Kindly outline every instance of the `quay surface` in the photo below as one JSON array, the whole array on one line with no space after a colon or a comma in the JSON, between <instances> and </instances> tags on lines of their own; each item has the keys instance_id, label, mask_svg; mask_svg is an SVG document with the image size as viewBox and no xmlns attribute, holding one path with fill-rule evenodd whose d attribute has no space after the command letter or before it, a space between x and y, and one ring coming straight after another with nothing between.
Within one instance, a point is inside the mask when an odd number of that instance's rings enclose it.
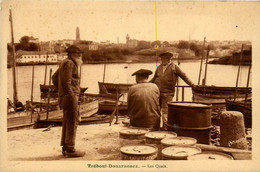
<instances>
[{"instance_id":1,"label":"quay surface","mask_svg":"<svg viewBox=\"0 0 260 172\"><path fill-rule=\"evenodd\" d=\"M37 161L70 160L76 161L89 160L121 160L119 131L127 128L122 122L123 119L120 119L119 124L114 124L114 120L111 126L109 126L109 123L101 124L79 125L78 127L76 139L76 149L78 149L86 152L86 156L79 158L74 158L72 159L64 157L61 152L60 140L61 138L61 127L52 127L49 129L44 128L36 129L26 129L11 131L7 133L7 159L11 161ZM251 156L251 151L240 151L235 150L234 159L238 159L241 160L245 159L250 160L252 155ZM221 147L216 147L208 145L203 145L199 144L198 146L202 147L206 151L214 149L218 151L220 150L223 152ZM234 149L224 148L229 152L234 152Z\"/></svg>"},{"instance_id":2,"label":"quay surface","mask_svg":"<svg viewBox=\"0 0 260 172\"><path fill-rule=\"evenodd\" d=\"M61 152L60 140L62 127L53 127L49 129L51 130L43 131L47 128L33 129L27 129L11 131L7 133L7 144L8 160L15 161L41 161L64 160L72 160L72 159L64 157ZM123 124L121 124L109 126L109 122L104 124L79 125L77 130L76 143L76 148L86 152L85 156L81 158L73 158L73 160L120 160L120 154L119 150L120 146L119 139L119 131L125 128Z\"/></svg>"}]
</instances>

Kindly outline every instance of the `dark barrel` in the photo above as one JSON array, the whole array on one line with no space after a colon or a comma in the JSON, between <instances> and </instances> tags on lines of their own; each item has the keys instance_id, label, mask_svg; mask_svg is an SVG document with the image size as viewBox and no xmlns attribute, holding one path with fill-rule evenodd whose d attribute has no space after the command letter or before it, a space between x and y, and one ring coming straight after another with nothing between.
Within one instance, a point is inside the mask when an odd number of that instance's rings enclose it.
<instances>
[{"instance_id":1,"label":"dark barrel","mask_svg":"<svg viewBox=\"0 0 260 172\"><path fill-rule=\"evenodd\" d=\"M195 102L169 102L168 105L168 120L166 124L167 130L170 130L176 132L178 136L183 136L192 137L196 139L197 139L198 143L206 144L210 144L210 134L212 126L211 125L211 114L212 106L211 104Z\"/></svg>"},{"instance_id":2,"label":"dark barrel","mask_svg":"<svg viewBox=\"0 0 260 172\"><path fill-rule=\"evenodd\" d=\"M168 105L168 124L171 125L179 127L198 128L210 127L211 125L211 110L212 106L213 105L204 103L188 102L169 102Z\"/></svg>"}]
</instances>

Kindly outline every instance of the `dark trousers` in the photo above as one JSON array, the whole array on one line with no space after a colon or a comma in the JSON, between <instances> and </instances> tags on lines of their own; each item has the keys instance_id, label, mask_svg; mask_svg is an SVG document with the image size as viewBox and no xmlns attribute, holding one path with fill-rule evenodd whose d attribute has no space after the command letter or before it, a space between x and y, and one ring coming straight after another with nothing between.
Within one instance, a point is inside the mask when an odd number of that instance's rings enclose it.
<instances>
[{"instance_id":1,"label":"dark trousers","mask_svg":"<svg viewBox=\"0 0 260 172\"><path fill-rule=\"evenodd\" d=\"M172 93L161 93L160 96L160 103L162 114L162 120L163 126L164 126L164 123L167 123L168 119L167 120L168 116L168 107L167 103L171 101L172 101L172 100L174 96L174 94ZM164 128L166 127L163 127Z\"/></svg>"},{"instance_id":2,"label":"dark trousers","mask_svg":"<svg viewBox=\"0 0 260 172\"><path fill-rule=\"evenodd\" d=\"M69 149L74 149L75 143L76 134L77 128L79 122L79 118L78 107L74 107L70 105L67 104L67 106L64 106L63 110L63 114L62 131L61 142L61 146L65 147Z\"/></svg>"}]
</instances>

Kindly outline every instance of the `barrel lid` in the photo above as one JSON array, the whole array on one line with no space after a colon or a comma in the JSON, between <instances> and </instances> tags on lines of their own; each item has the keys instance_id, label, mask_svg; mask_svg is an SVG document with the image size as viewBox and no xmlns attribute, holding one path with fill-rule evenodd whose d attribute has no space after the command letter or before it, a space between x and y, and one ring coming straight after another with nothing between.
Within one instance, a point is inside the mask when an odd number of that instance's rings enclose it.
<instances>
[{"instance_id":1,"label":"barrel lid","mask_svg":"<svg viewBox=\"0 0 260 172\"><path fill-rule=\"evenodd\" d=\"M125 154L130 155L151 155L157 152L158 150L159 149L153 146L147 145L131 145L129 146L125 146L120 148L120 151Z\"/></svg>"},{"instance_id":2,"label":"barrel lid","mask_svg":"<svg viewBox=\"0 0 260 172\"><path fill-rule=\"evenodd\" d=\"M120 134L123 135L143 135L147 133L148 131L149 133L149 130L134 128L135 129L131 128L128 128L130 129L125 129L120 131Z\"/></svg>"},{"instance_id":3,"label":"barrel lid","mask_svg":"<svg viewBox=\"0 0 260 172\"><path fill-rule=\"evenodd\" d=\"M176 137L172 138L165 138L161 140L161 144L163 145L170 146L192 146L196 144L197 142L198 141L194 138L190 137Z\"/></svg>"},{"instance_id":4,"label":"barrel lid","mask_svg":"<svg viewBox=\"0 0 260 172\"><path fill-rule=\"evenodd\" d=\"M203 108L210 107L213 105L205 103L193 102L170 102L167 104L175 106L190 107L194 107Z\"/></svg>"},{"instance_id":5,"label":"barrel lid","mask_svg":"<svg viewBox=\"0 0 260 172\"><path fill-rule=\"evenodd\" d=\"M167 131L152 131L154 132L149 132L145 134L145 137L148 138L152 139L159 140L166 138L173 137L177 137L177 134L173 132Z\"/></svg>"},{"instance_id":6,"label":"barrel lid","mask_svg":"<svg viewBox=\"0 0 260 172\"><path fill-rule=\"evenodd\" d=\"M172 158L176 157L177 159L177 157L182 158L180 157L185 157L196 154L201 152L201 149L197 147L183 146L171 146L169 147L168 147L162 150L162 155L165 157Z\"/></svg>"},{"instance_id":7,"label":"barrel lid","mask_svg":"<svg viewBox=\"0 0 260 172\"><path fill-rule=\"evenodd\" d=\"M189 156L188 159L189 160L233 160L233 157L227 154L219 152L210 151L207 151L199 153Z\"/></svg>"}]
</instances>

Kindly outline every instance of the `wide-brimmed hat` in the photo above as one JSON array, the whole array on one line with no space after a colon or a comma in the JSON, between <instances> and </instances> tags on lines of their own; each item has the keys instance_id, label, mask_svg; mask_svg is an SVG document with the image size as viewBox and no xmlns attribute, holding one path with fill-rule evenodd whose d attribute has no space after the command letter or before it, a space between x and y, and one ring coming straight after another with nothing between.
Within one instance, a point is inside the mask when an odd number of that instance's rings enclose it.
<instances>
[{"instance_id":1,"label":"wide-brimmed hat","mask_svg":"<svg viewBox=\"0 0 260 172\"><path fill-rule=\"evenodd\" d=\"M137 71L132 74L132 76L136 75L147 76L151 75L153 72L149 70L145 69L141 69Z\"/></svg>"},{"instance_id":2,"label":"wide-brimmed hat","mask_svg":"<svg viewBox=\"0 0 260 172\"><path fill-rule=\"evenodd\" d=\"M69 53L83 53L83 52L80 48L75 45L72 45L66 49L66 52Z\"/></svg>"},{"instance_id":3,"label":"wide-brimmed hat","mask_svg":"<svg viewBox=\"0 0 260 172\"><path fill-rule=\"evenodd\" d=\"M173 55L173 54L169 52L166 52L162 53L158 56L162 58L166 58L170 59Z\"/></svg>"}]
</instances>

